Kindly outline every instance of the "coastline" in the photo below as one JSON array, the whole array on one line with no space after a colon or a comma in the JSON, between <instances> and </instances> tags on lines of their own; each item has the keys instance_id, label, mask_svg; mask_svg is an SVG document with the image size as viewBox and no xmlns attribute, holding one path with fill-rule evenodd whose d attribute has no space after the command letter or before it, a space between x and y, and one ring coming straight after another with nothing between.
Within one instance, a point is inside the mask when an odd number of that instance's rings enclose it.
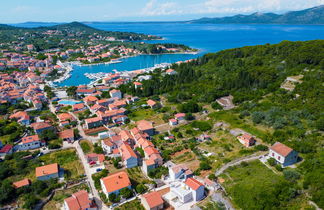
<instances>
[{"instance_id":1,"label":"coastline","mask_svg":"<svg viewBox=\"0 0 324 210\"><path fill-rule=\"evenodd\" d=\"M196 50L198 51L175 52L164 53L158 54L140 54L129 56L123 56L119 58L114 59L108 62L97 63L87 64L82 64L81 62L77 61L66 62L62 63L60 60L59 63L65 71L63 75L59 78L53 81L48 81L47 84L52 87L54 87L58 84L68 79L72 76L71 73L74 70L73 65L76 65L82 67L89 66L104 65L108 65L116 63L120 63L123 62L122 59L144 55L159 55L178 54L190 54L194 55L199 54L200 50ZM159 67L154 67L157 65L161 65L162 63L161 64L157 64L152 67L147 68L143 69L139 69L130 71L120 71L123 72L134 73L138 71L144 71L144 72L148 69L154 68L154 69ZM92 81L87 85L91 85L94 81ZM110 74L112 73L108 73L106 74ZM102 73L104 72L99 72Z\"/></svg>"}]
</instances>

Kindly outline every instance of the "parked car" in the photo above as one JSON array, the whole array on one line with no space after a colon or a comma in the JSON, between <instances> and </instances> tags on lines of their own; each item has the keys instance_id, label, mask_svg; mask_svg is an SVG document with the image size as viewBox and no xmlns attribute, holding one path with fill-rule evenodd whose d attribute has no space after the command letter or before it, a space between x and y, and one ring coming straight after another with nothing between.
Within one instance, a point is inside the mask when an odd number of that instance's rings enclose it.
<instances>
[{"instance_id":1,"label":"parked car","mask_svg":"<svg viewBox=\"0 0 324 210\"><path fill-rule=\"evenodd\" d=\"M102 168L98 168L97 167L96 172L99 172L103 170Z\"/></svg>"}]
</instances>

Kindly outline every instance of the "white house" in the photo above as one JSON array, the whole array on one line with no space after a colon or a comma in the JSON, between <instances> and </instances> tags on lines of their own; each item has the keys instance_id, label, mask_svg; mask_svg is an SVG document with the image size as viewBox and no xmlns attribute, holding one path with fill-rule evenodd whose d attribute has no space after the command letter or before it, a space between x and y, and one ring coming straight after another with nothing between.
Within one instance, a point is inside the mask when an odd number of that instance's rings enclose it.
<instances>
[{"instance_id":1,"label":"white house","mask_svg":"<svg viewBox=\"0 0 324 210\"><path fill-rule=\"evenodd\" d=\"M30 150L39 148L45 145L45 142L44 142L40 140L38 135L32 135L34 136L29 136L23 137L21 143L19 143L18 148L18 150Z\"/></svg>"},{"instance_id":2,"label":"white house","mask_svg":"<svg viewBox=\"0 0 324 210\"><path fill-rule=\"evenodd\" d=\"M111 98L115 98L122 99L122 94L120 90L113 89L115 90L111 90L110 93Z\"/></svg>"},{"instance_id":3,"label":"white house","mask_svg":"<svg viewBox=\"0 0 324 210\"><path fill-rule=\"evenodd\" d=\"M188 178L184 183L189 187L192 192L194 201L199 201L203 199L204 197L204 192L205 188L204 185L195 179L193 178Z\"/></svg>"},{"instance_id":4,"label":"white house","mask_svg":"<svg viewBox=\"0 0 324 210\"><path fill-rule=\"evenodd\" d=\"M171 184L170 189L171 194L175 195L181 203L185 203L189 202L193 200L193 194L189 187L185 187L187 186L183 184L178 182L179 183L175 183ZM174 199L172 195L172 200Z\"/></svg>"},{"instance_id":5,"label":"white house","mask_svg":"<svg viewBox=\"0 0 324 210\"><path fill-rule=\"evenodd\" d=\"M105 139L104 141L103 139L101 146L102 144L102 147L106 154L110 154L114 151L113 150L117 148L117 145L110 139Z\"/></svg>"},{"instance_id":6,"label":"white house","mask_svg":"<svg viewBox=\"0 0 324 210\"><path fill-rule=\"evenodd\" d=\"M193 172L184 165L180 164L182 165L178 165L171 167L169 167L169 173L171 180L175 181L176 180L186 180L188 178L193 176Z\"/></svg>"},{"instance_id":7,"label":"white house","mask_svg":"<svg viewBox=\"0 0 324 210\"><path fill-rule=\"evenodd\" d=\"M271 157L273 158L284 167L291 165L297 162L298 157L298 153L291 148L279 142L276 142L274 145L269 148L269 157Z\"/></svg>"},{"instance_id":8,"label":"white house","mask_svg":"<svg viewBox=\"0 0 324 210\"><path fill-rule=\"evenodd\" d=\"M122 172L119 172L101 179L100 180L101 185L103 193L104 193L108 198L110 194L114 193L118 195L121 189L127 188L131 189L131 183L127 173L124 171L120 171Z\"/></svg>"}]
</instances>

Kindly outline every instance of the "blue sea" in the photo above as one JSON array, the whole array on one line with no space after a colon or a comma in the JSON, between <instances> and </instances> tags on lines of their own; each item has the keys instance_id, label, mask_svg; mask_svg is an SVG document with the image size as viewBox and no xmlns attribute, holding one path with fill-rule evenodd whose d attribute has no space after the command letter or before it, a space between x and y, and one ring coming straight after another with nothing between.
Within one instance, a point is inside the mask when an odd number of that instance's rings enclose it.
<instances>
[{"instance_id":1,"label":"blue sea","mask_svg":"<svg viewBox=\"0 0 324 210\"><path fill-rule=\"evenodd\" d=\"M123 31L150 34L162 36L165 40L153 41L149 41L156 43L173 43L184 44L200 50L199 54L195 55L185 54L147 55L142 55L124 59L122 63L107 65L99 65L93 66L75 67L71 77L58 85L63 86L67 86L83 84L87 84L91 81L83 75L84 73L111 72L115 69L120 71L141 69L154 66L156 64L168 62L169 63L186 60L197 57L210 52L216 52L221 50L239 47L270 43L271 44L278 43L284 40L297 41L320 39L324 39L324 26L320 25L267 25L233 24L195 24L173 23L88 23L88 25L98 29L114 31ZM18 25L29 27L31 25Z\"/></svg>"}]
</instances>

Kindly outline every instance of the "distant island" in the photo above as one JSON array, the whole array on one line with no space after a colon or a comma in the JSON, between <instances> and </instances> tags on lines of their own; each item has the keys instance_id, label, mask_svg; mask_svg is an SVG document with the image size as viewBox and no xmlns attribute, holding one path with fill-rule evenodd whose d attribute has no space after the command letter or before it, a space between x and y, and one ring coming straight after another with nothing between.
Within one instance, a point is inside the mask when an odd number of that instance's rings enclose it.
<instances>
[{"instance_id":1,"label":"distant island","mask_svg":"<svg viewBox=\"0 0 324 210\"><path fill-rule=\"evenodd\" d=\"M240 14L233 16L227 17L213 18L209 18L205 17L197 20L186 21L186 23L191 23L214 24L308 24L317 25L324 24L324 5L315 7L299 11L292 11L284 14L266 13L259 13L259 12L248 15L244 15Z\"/></svg>"}]
</instances>

